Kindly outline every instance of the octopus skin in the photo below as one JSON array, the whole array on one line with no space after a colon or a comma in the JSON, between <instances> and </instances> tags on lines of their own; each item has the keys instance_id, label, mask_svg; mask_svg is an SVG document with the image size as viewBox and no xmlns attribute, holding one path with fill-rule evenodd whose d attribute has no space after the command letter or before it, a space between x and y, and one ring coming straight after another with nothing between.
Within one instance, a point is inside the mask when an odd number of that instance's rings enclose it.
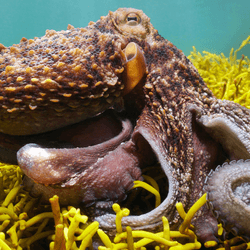
<instances>
[{"instance_id":1,"label":"octopus skin","mask_svg":"<svg viewBox=\"0 0 250 250\"><path fill-rule=\"evenodd\" d=\"M121 102L122 96L128 87L124 82L129 82L130 89L137 77L143 77L135 69L134 72L138 73L134 79L129 72L130 78L122 82L122 77L127 77L123 73L126 63L126 52L122 52L125 46L124 41L120 39L116 35L112 35L110 30L104 26L96 28L93 22L85 28L75 28L69 24L67 31L56 32L52 30L47 30L45 36L28 40L23 38L20 43L7 48L0 46L0 102L1 106L0 117L1 121L0 128L0 132L12 135L25 135L36 134L54 130L61 127L81 121L94 116L104 111L115 104ZM130 44L129 59L133 65L133 51L137 51L136 45ZM137 67L144 75L143 68ZM140 52L136 54L140 57ZM143 59L139 58L143 64Z\"/></svg>"},{"instance_id":2,"label":"octopus skin","mask_svg":"<svg viewBox=\"0 0 250 250\"><path fill-rule=\"evenodd\" d=\"M68 193L63 202L72 202L71 194L80 194L74 200L88 206L94 203L119 201L125 198L135 179L142 179L141 170L158 162L168 180L168 195L157 208L145 214L123 218L123 227L128 225L136 229L147 229L153 231L160 227L162 216L166 216L171 223L172 228L176 227L182 222L175 208L176 202L182 202L186 210L202 195L205 180L211 170L229 160L250 159L250 114L248 109L232 102L215 98L187 57L169 41L160 36L157 30L152 25L149 18L140 10L121 8L83 29L72 29L60 32L50 32L44 37L22 42L12 47L1 49L0 66L1 94L2 108L0 114L2 122L1 132L7 136L34 134L49 131L41 136L24 137L26 142L46 141L48 133L54 133L54 129L62 127L60 136L68 130L64 126L96 116L100 113L105 117L107 108L116 110L116 104L123 103L120 114L114 111L111 116L117 119L120 128L112 139L102 139L99 144L86 147L80 143L63 149L47 148L32 144L28 144L20 149L17 154L18 163L26 175L26 180L34 192L42 192L46 197L58 192L61 197ZM217 221L209 209L204 206L194 219L196 233L201 241L217 240ZM108 213L92 216L100 223L100 227L112 234L115 230L115 215ZM85 158L90 159L86 153L87 148L93 153L98 145L104 151L93 160L84 165ZM73 56L82 53L83 64L77 65L78 56ZM124 131L127 123L133 128L127 135ZM50 125L44 121L44 116L51 120ZM105 142L111 145L108 149L104 146ZM14 144L21 148L23 142ZM82 75L76 69L81 69ZM60 65L66 67L61 70Z\"/></svg>"}]
</instances>

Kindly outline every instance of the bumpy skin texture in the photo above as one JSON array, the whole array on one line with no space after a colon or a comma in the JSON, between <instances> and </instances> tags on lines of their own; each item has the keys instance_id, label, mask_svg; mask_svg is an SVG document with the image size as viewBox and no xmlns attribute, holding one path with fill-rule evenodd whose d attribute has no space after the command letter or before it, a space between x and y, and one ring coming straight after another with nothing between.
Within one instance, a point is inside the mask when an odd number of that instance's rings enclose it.
<instances>
[{"instance_id":1,"label":"bumpy skin texture","mask_svg":"<svg viewBox=\"0 0 250 250\"><path fill-rule=\"evenodd\" d=\"M192 64L181 51L176 48L172 43L160 36L150 23L150 19L141 11L133 9L119 9L86 28L91 31L90 39L94 39L96 32L104 32L105 37L104 44L114 45L112 41L122 41L123 47L132 42L138 45L144 52L148 73L141 89L136 88L125 99L125 107L128 113L132 112L135 116L136 125L133 130L130 140L121 144L114 150L106 152L106 156L97 161L105 163L94 168L90 167L93 171L106 166L105 160L113 166L117 159L124 159L115 175L107 168L107 174L101 173L101 182L106 187L110 188L104 181L113 181L118 178L125 190L130 188L128 183L123 183L123 166L128 158L130 167L124 172L130 175L129 181L140 177L140 167L145 164L144 156L148 156L148 146L159 162L168 179L169 186L168 195L158 207L146 214L138 216L129 216L123 219L123 226L129 225L136 229L144 229L155 230L162 224L161 217L166 216L173 226L177 226L181 220L176 211L175 206L176 202L182 202L187 210L200 196L203 192L203 187L206 177L213 168L227 160L250 159L250 114L248 110L233 102L217 100L208 88ZM205 207L197 215L193 223L196 227L196 232L202 241L216 240L217 224L216 220ZM18 154L18 159L26 174L32 176L36 170L28 163L32 162L36 163L36 157L33 153L37 147L30 145L27 150L21 149ZM73 167L65 154L55 150L51 154L51 149L44 149L43 154L49 164L56 161L57 153L65 167ZM107 214L94 218L100 222L100 226L111 233L115 228L115 215ZM50 183L65 188L65 181L74 189L82 186L79 181L75 182L74 176L87 171L86 167L82 169L76 164L76 170L71 179L64 180L62 183ZM91 197L92 201L96 201L96 197L105 200L106 193L95 184L96 191ZM112 65L119 70L119 60ZM4 78L3 83L7 85L8 78ZM54 171L53 164L51 164L49 171ZM108 198L114 201L117 197L113 196ZM97 41L101 42L101 36L97 36ZM104 60L112 60L106 55ZM153 157L148 157L148 161L153 161ZM121 192L118 200L123 196L124 192ZM77 151L74 149L70 149L72 154ZM92 178L88 185L92 186ZM99 67L102 61L97 61ZM82 149L77 149L80 155ZM60 170L55 174L60 176ZM88 175L83 175L88 181ZM109 65L105 64L104 71ZM12 58L9 50L7 54ZM47 171L45 165L43 171ZM10 114L15 114L15 110ZM136 174L132 171L136 169Z\"/></svg>"},{"instance_id":2,"label":"bumpy skin texture","mask_svg":"<svg viewBox=\"0 0 250 250\"><path fill-rule=\"evenodd\" d=\"M120 96L124 87L121 81L121 74L124 69L122 61L121 51L122 41L104 26L96 27L94 23L84 28L75 28L69 25L68 30L57 32L48 29L45 36L28 40L22 38L21 43L0 50L0 102L1 106L0 117L1 121L0 128L1 132L13 135L20 135L35 134L55 129L70 124L78 122L101 112L114 104Z\"/></svg>"}]
</instances>

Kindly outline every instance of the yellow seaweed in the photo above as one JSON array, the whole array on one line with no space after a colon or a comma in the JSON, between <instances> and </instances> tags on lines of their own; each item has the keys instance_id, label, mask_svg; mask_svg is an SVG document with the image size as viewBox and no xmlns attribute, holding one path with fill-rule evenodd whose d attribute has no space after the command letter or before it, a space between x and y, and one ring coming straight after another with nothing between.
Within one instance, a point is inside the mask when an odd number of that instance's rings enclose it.
<instances>
[{"instance_id":1,"label":"yellow seaweed","mask_svg":"<svg viewBox=\"0 0 250 250\"><path fill-rule=\"evenodd\" d=\"M142 181L134 181L134 184L133 189L136 188L141 187L145 189L155 195L156 199L155 203L155 207L158 207L159 206L161 202L161 198L160 197L158 185L157 186L155 189L153 186L152 186ZM152 184L153 183L155 184L151 179L147 177L148 179L146 180L150 180ZM144 177L145 179L145 176Z\"/></svg>"},{"instance_id":2,"label":"yellow seaweed","mask_svg":"<svg viewBox=\"0 0 250 250\"><path fill-rule=\"evenodd\" d=\"M242 55L241 59L237 59L237 53L245 46L250 43L250 36L242 42L241 46L236 50L232 48L230 54L228 58L222 53L220 55L214 54L203 50L203 55L199 52L193 46L193 50L188 57L192 62L208 86L210 88L217 98L230 100L240 104L245 107L250 108L250 59L246 56Z\"/></svg>"}]
</instances>

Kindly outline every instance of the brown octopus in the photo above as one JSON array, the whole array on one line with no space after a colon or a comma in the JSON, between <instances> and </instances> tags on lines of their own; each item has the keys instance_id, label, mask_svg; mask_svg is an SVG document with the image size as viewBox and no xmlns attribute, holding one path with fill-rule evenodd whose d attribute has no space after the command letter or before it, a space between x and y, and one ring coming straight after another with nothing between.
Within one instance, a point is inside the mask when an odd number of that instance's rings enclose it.
<instances>
[{"instance_id":1,"label":"brown octopus","mask_svg":"<svg viewBox=\"0 0 250 250\"><path fill-rule=\"evenodd\" d=\"M123 226L129 225L135 229L156 230L161 224L161 217L166 216L174 228L181 220L175 208L176 202L182 202L186 210L201 196L206 178L209 174L206 186L210 203L218 219L225 223L226 228L247 237L250 233L244 222L250 218L249 211L245 197L249 197L249 161L226 164L209 175L210 170L227 161L250 158L250 111L230 101L216 99L204 82L190 61L170 42L159 35L150 22L149 18L140 10L122 8L95 22L91 22L86 28L76 28L69 26L67 31L47 31L44 37L29 40L22 38L21 43L8 48L0 45L0 103L1 159L7 161L15 161L18 148L17 159L26 176L23 184L32 187L32 195L42 193L44 201L54 194L58 194L62 204L76 204L83 203L86 207L103 208L105 213L101 215L92 210L94 219L100 221L100 226L111 233L115 228L115 216L106 210L112 202L124 200L132 187L134 180L141 180L144 169L159 162L162 170L167 178L167 194L160 206L147 213L136 216L129 216L123 219ZM196 232L201 241L217 240L217 220L205 206L194 219ZM220 171L226 172L230 165L231 170L227 176L227 182L222 184ZM237 217L242 208L245 212L241 219ZM235 165L240 169L234 177ZM234 201L234 206L230 207L230 199ZM230 194L226 192L238 189Z\"/></svg>"}]
</instances>

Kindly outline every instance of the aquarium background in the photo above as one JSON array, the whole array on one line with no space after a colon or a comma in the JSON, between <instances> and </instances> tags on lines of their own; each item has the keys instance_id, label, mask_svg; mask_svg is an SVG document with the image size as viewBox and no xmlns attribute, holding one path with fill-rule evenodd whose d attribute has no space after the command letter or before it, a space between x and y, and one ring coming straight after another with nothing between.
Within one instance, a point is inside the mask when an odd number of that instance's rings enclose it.
<instances>
[{"instance_id":1,"label":"aquarium background","mask_svg":"<svg viewBox=\"0 0 250 250\"><path fill-rule=\"evenodd\" d=\"M188 55L194 46L200 51L206 50L215 53L223 53L228 57L231 47L238 48L243 40L247 38L250 34L250 0L174 0L163 0L159 1L155 0L132 0L128 1L106 0L18 0L11 0L5 1L1 0L0 9L0 42L6 46L18 43L22 37L30 38L44 36L46 29L53 29L57 31L67 28L68 23L78 28L88 25L89 21L97 21L102 16L107 15L109 10L115 11L118 7L131 7L141 9L151 18L151 22L163 37L169 40ZM250 57L250 46L241 50L239 57L244 54Z\"/></svg>"}]
</instances>

